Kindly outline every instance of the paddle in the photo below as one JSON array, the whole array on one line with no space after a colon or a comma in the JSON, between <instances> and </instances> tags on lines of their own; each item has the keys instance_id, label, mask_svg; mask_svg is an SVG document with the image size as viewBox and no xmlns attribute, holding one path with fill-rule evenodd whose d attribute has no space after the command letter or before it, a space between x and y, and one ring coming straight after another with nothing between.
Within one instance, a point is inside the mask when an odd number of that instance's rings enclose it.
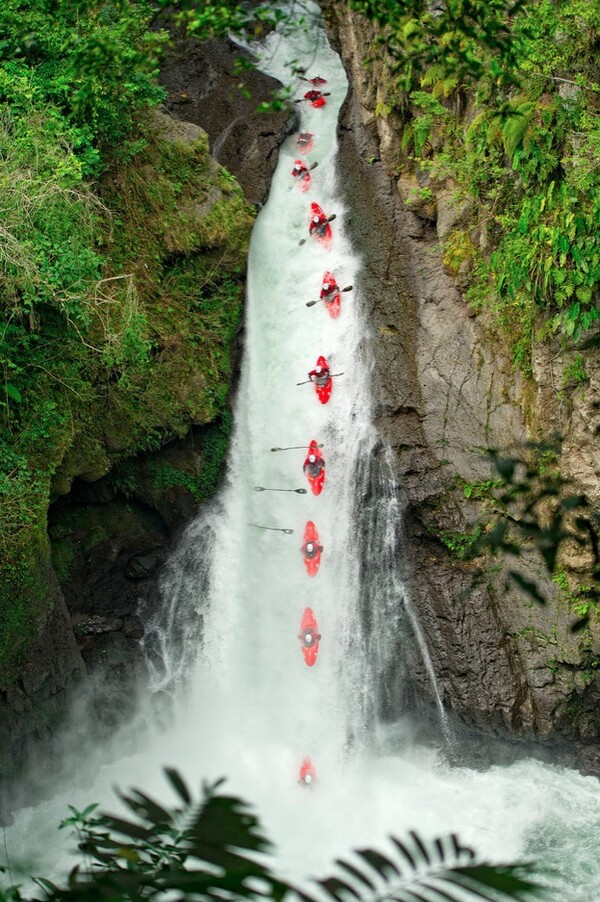
<instances>
[{"instance_id":1,"label":"paddle","mask_svg":"<svg viewBox=\"0 0 600 902\"><path fill-rule=\"evenodd\" d=\"M290 492L294 492L300 494L307 494L307 490L303 488L293 489L268 488L260 486L254 486L254 491L260 492L267 491Z\"/></svg>"},{"instance_id":2,"label":"paddle","mask_svg":"<svg viewBox=\"0 0 600 902\"><path fill-rule=\"evenodd\" d=\"M314 162L305 172L304 175L314 170L319 164L318 162Z\"/></svg>"},{"instance_id":3,"label":"paddle","mask_svg":"<svg viewBox=\"0 0 600 902\"><path fill-rule=\"evenodd\" d=\"M305 303L307 307L311 307L322 301L326 299L324 297L316 300L313 300ZM348 292L352 290L354 286L350 285L338 290L339 293Z\"/></svg>"},{"instance_id":4,"label":"paddle","mask_svg":"<svg viewBox=\"0 0 600 902\"><path fill-rule=\"evenodd\" d=\"M295 104L303 101L308 98L306 98L302 97L294 100ZM321 95L323 97L330 96L331 92L322 92ZM308 101L311 102L313 101Z\"/></svg>"},{"instance_id":5,"label":"paddle","mask_svg":"<svg viewBox=\"0 0 600 902\"><path fill-rule=\"evenodd\" d=\"M327 223L329 223L336 219L336 214L332 214L322 225L317 228L320 228ZM305 243L307 239L304 238L299 241L299 246L301 246Z\"/></svg>"},{"instance_id":6,"label":"paddle","mask_svg":"<svg viewBox=\"0 0 600 902\"><path fill-rule=\"evenodd\" d=\"M252 523L248 523L247 525L253 527L273 531L280 531L286 534L293 534L294 530L290 528L278 528L261 525Z\"/></svg>"},{"instance_id":7,"label":"paddle","mask_svg":"<svg viewBox=\"0 0 600 902\"><path fill-rule=\"evenodd\" d=\"M292 446L283 448L277 447L270 448L271 452L275 452L291 450L307 449L311 446ZM321 444L317 444L317 447L322 448L324 444L320 443Z\"/></svg>"},{"instance_id":8,"label":"paddle","mask_svg":"<svg viewBox=\"0 0 600 902\"><path fill-rule=\"evenodd\" d=\"M303 385L314 381L311 379L309 379L299 383L296 383L297 386ZM344 374L344 372L339 373L335 374L330 374L330 378L340 376Z\"/></svg>"}]
</instances>

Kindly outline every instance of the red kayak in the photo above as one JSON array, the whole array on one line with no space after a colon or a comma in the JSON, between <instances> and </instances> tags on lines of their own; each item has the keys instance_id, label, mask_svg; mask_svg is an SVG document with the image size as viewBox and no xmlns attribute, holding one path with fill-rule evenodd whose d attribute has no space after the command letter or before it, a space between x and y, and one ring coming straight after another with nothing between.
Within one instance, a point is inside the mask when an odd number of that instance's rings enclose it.
<instances>
[{"instance_id":1,"label":"red kayak","mask_svg":"<svg viewBox=\"0 0 600 902\"><path fill-rule=\"evenodd\" d=\"M294 167L291 172L292 175L300 185L303 192L307 191L310 186L311 180L310 172L303 161L299 159L294 161Z\"/></svg>"},{"instance_id":2,"label":"red kayak","mask_svg":"<svg viewBox=\"0 0 600 902\"><path fill-rule=\"evenodd\" d=\"M325 245L329 245L332 237L332 231L328 222L328 218L320 206L312 201L311 206L311 216L309 224L309 233L313 235Z\"/></svg>"},{"instance_id":3,"label":"red kayak","mask_svg":"<svg viewBox=\"0 0 600 902\"><path fill-rule=\"evenodd\" d=\"M329 272L325 272L323 279L320 295L331 317L336 318L340 311L341 297L339 292L339 288L333 275Z\"/></svg>"},{"instance_id":4,"label":"red kayak","mask_svg":"<svg viewBox=\"0 0 600 902\"><path fill-rule=\"evenodd\" d=\"M315 664L318 653L319 641L321 637L318 632L318 627L316 619L313 612L310 608L306 608L302 616L300 628L300 632L298 636L301 642L301 647L305 662L309 667Z\"/></svg>"},{"instance_id":5,"label":"red kayak","mask_svg":"<svg viewBox=\"0 0 600 902\"><path fill-rule=\"evenodd\" d=\"M298 151L302 153L307 154L313 149L313 134L309 132L303 132L298 135L297 141L297 145Z\"/></svg>"},{"instance_id":6,"label":"red kayak","mask_svg":"<svg viewBox=\"0 0 600 902\"><path fill-rule=\"evenodd\" d=\"M306 524L304 535L304 543L301 549L303 554L304 562L308 575L312 577L316 575L319 569L321 558L321 553L319 541L319 534L313 521L309 520ZM306 546L310 543L314 546L312 557L310 556Z\"/></svg>"},{"instance_id":7,"label":"red kayak","mask_svg":"<svg viewBox=\"0 0 600 902\"><path fill-rule=\"evenodd\" d=\"M313 439L310 443L307 457L304 462L304 468L311 490L314 495L319 495L322 491L325 479L325 462L318 445L317 441ZM311 466L310 455L314 455L317 461L322 461L322 465L319 469L318 474L312 477L309 467Z\"/></svg>"},{"instance_id":8,"label":"red kayak","mask_svg":"<svg viewBox=\"0 0 600 902\"><path fill-rule=\"evenodd\" d=\"M299 772L299 782L304 786L310 786L315 782L317 777L315 768L309 756L304 756Z\"/></svg>"},{"instance_id":9,"label":"red kayak","mask_svg":"<svg viewBox=\"0 0 600 902\"><path fill-rule=\"evenodd\" d=\"M320 91L315 89L312 89L306 92L303 99L309 101L314 108L318 108L322 107L326 104L326 100L324 95Z\"/></svg>"},{"instance_id":10,"label":"red kayak","mask_svg":"<svg viewBox=\"0 0 600 902\"><path fill-rule=\"evenodd\" d=\"M314 381L315 390L320 402L325 405L331 397L333 382L331 376L328 376L327 380L324 385L319 385L317 381ZM328 370L329 368L326 358L322 355L318 357L315 368L319 366Z\"/></svg>"}]
</instances>

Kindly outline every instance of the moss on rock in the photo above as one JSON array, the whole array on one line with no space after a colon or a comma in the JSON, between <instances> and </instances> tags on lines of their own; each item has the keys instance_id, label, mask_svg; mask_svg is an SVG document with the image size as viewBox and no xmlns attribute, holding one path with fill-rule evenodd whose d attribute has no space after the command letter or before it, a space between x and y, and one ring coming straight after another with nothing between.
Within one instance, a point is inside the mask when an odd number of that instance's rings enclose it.
<instances>
[{"instance_id":1,"label":"moss on rock","mask_svg":"<svg viewBox=\"0 0 600 902\"><path fill-rule=\"evenodd\" d=\"M75 480L94 483L139 453L155 452L173 439L185 436L192 426L221 422L207 435L206 472L186 473L169 464L152 465L144 481L185 487L197 502L210 493L221 467L227 443L223 422L232 371L230 347L241 318L247 249L253 214L234 178L211 159L204 131L155 112L142 125L144 148L129 160L114 160L98 187L96 247L105 263L100 280L82 303L86 318L36 334L27 352L36 355L27 389L7 430L10 443L2 453L0 487L4 507L0 516L0 547L4 550L0 579L0 678L4 686L17 676L40 618L51 602L48 578L50 567L46 521L49 502L69 492ZM53 558L62 581L68 578L74 558L67 545L58 543Z\"/></svg>"}]
</instances>

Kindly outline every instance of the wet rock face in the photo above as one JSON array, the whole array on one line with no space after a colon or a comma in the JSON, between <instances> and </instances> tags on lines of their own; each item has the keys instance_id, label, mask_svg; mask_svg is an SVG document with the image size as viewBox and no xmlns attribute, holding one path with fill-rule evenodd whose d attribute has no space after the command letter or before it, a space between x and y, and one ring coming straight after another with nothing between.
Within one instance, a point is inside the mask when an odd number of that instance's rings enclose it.
<instances>
[{"instance_id":1,"label":"wet rock face","mask_svg":"<svg viewBox=\"0 0 600 902\"><path fill-rule=\"evenodd\" d=\"M40 746L49 742L56 727L66 717L68 702L64 687L76 685L85 678L85 668L70 626L69 616L55 576L48 560L44 568L48 595L44 618L38 623L36 635L22 663L20 678L5 689L0 689L0 804L11 780L19 775L24 767L35 758ZM10 817L10 808L4 806L5 817Z\"/></svg>"},{"instance_id":2,"label":"wet rock face","mask_svg":"<svg viewBox=\"0 0 600 902\"><path fill-rule=\"evenodd\" d=\"M169 92L166 107L173 117L200 125L209 135L211 152L214 158L237 177L248 200L256 204L264 203L268 193L272 174L277 163L278 149L286 135L296 127L297 115L294 109L264 113L257 112L258 103L268 100L280 85L277 81L251 68L239 73L239 60L249 58L232 42L215 40L200 44L193 39L179 38L172 54L165 62L160 79Z\"/></svg>"},{"instance_id":3,"label":"wet rock face","mask_svg":"<svg viewBox=\"0 0 600 902\"><path fill-rule=\"evenodd\" d=\"M333 39L349 74L350 88L340 123L340 176L353 214L346 225L366 262L359 287L370 328L374 370L375 423L395 454L397 479L403 507L404 536L398 557L403 578L426 639L444 707L458 718L470 749L477 734L510 740L508 749L520 744L523 755L532 753L531 740L543 740L563 762L600 774L599 721L596 684L581 679L586 653L569 628L574 616L533 558L519 561L521 573L541 585L550 601L543 610L527 597L506 588L506 566L480 560L467 565L439 539L472 534L481 511L464 497L463 485L495 477L483 451L518 444L528 437L524 413L526 387L511 366L500 341L492 343L482 318L474 315L463 295L469 273L448 274L443 264L439 240L468 214L452 204L452 185L435 186L436 190L419 193L420 185L409 178L397 182L399 138L392 119L374 115L378 74L362 65L372 45L368 26L337 4L327 4ZM586 448L560 463L564 473L578 467L596 491L599 454L590 453L592 403L582 404L573 421L578 437L587 431ZM565 436L565 424L542 377L537 421L546 423L552 410ZM418 661L412 671L420 697L433 696L425 668ZM542 374L554 355L539 352L536 366ZM403 700L398 696L396 714L402 711Z\"/></svg>"}]
</instances>

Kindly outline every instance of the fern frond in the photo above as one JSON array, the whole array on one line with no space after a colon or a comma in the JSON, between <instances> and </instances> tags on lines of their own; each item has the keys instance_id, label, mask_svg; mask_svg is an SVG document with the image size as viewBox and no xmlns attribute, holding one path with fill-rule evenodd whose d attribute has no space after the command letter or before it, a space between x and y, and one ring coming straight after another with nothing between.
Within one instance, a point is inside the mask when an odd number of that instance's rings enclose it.
<instances>
[{"instance_id":1,"label":"fern frond","mask_svg":"<svg viewBox=\"0 0 600 902\"><path fill-rule=\"evenodd\" d=\"M522 144L536 109L535 103L531 101L527 101L515 106L513 105L512 113L506 117L502 126L502 138L505 152L511 157Z\"/></svg>"},{"instance_id":2,"label":"fern frond","mask_svg":"<svg viewBox=\"0 0 600 902\"><path fill-rule=\"evenodd\" d=\"M455 834L425 842L416 832L411 832L409 841L390 836L396 855L396 862L386 853L372 849L354 850L361 862L338 859L336 863L344 873L343 878L336 875L316 881L329 897L339 902L347 902L349 895L361 902L383 902L388 899L397 902L463 902L479 900L494 902L511 899L525 900L542 897L543 887L531 879L533 870L532 865L494 865L476 861L474 850L461 845Z\"/></svg>"}]
</instances>

